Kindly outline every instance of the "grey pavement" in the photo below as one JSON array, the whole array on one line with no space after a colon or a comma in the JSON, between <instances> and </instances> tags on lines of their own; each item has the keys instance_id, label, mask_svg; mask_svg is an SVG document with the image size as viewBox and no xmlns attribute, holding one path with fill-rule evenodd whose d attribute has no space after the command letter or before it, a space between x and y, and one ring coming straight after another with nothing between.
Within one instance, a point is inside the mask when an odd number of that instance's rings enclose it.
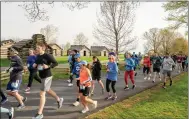
<instances>
[{"instance_id":1,"label":"grey pavement","mask_svg":"<svg viewBox=\"0 0 189 119\"><path fill-rule=\"evenodd\" d=\"M76 90L76 86L74 81L74 87L69 87L67 86L68 84L66 80L53 80L52 84L52 88L59 96L64 98L64 102L62 107L61 109L57 109L57 105L56 100L51 97L47 94L47 98L44 110L44 119L72 119L83 118L88 115L115 103L117 102L125 99L140 92L150 88L160 83L161 81L157 78L156 82L152 84L152 80L144 80L143 78L142 71L138 71L138 75L135 77L136 87L134 90L130 89L126 91L124 89L125 85L124 78L124 73L125 72L121 71L121 74L118 75L118 80L116 86L117 94L118 98L116 101L108 100L110 101L106 101L103 99L107 96L106 92L103 96L101 93L101 87L100 87L97 82L96 85L94 95L91 99L96 100L98 101L98 105L97 109L94 109L90 106L89 105L90 112L86 113L87 114L82 114L81 111L83 107L81 104L77 107L72 106L72 103L75 102L77 93ZM15 115L15 119L31 119L37 112L38 107L39 103L39 92L40 86L38 83L34 83L36 84L33 84L32 89L30 94L24 94L23 91L26 86L26 84L22 85L20 93L23 95L28 97L28 101L24 104L26 104L26 108L22 110L18 111L16 111ZM8 98L10 102L8 102L2 107L8 107L12 106L15 107L18 105L17 101L13 98L9 96L8 97ZM103 77L102 80L105 85L105 76L103 73ZM130 79L129 82L129 86L131 89L132 85ZM5 115L3 113L2 117L3 119L7 119ZM174 77L178 73L174 72L173 72Z\"/></svg>"}]
</instances>

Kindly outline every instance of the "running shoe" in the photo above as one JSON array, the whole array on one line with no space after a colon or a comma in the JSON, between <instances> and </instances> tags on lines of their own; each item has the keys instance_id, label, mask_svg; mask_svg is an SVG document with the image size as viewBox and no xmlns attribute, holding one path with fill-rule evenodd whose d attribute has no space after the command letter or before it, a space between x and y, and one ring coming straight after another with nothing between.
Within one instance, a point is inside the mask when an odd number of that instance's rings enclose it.
<instances>
[{"instance_id":1,"label":"running shoe","mask_svg":"<svg viewBox=\"0 0 189 119\"><path fill-rule=\"evenodd\" d=\"M71 87L74 85L71 83L69 83L68 86Z\"/></svg>"},{"instance_id":2,"label":"running shoe","mask_svg":"<svg viewBox=\"0 0 189 119\"><path fill-rule=\"evenodd\" d=\"M89 109L87 108L85 108L80 112L85 113L89 111Z\"/></svg>"},{"instance_id":3,"label":"running shoe","mask_svg":"<svg viewBox=\"0 0 189 119\"><path fill-rule=\"evenodd\" d=\"M150 77L147 79L150 80Z\"/></svg>"},{"instance_id":4,"label":"running shoe","mask_svg":"<svg viewBox=\"0 0 189 119\"><path fill-rule=\"evenodd\" d=\"M112 98L112 96L110 94L109 96L104 99L107 100L108 100Z\"/></svg>"},{"instance_id":5,"label":"running shoe","mask_svg":"<svg viewBox=\"0 0 189 119\"><path fill-rule=\"evenodd\" d=\"M32 119L43 119L43 114L36 114L34 118L33 116Z\"/></svg>"},{"instance_id":6,"label":"running shoe","mask_svg":"<svg viewBox=\"0 0 189 119\"><path fill-rule=\"evenodd\" d=\"M112 99L112 100L116 100L117 98L117 96L113 96Z\"/></svg>"},{"instance_id":7,"label":"running shoe","mask_svg":"<svg viewBox=\"0 0 189 119\"><path fill-rule=\"evenodd\" d=\"M7 98L1 100L1 105L5 104L8 100Z\"/></svg>"},{"instance_id":8,"label":"running shoe","mask_svg":"<svg viewBox=\"0 0 189 119\"><path fill-rule=\"evenodd\" d=\"M77 101L72 104L75 106L77 106L81 103Z\"/></svg>"},{"instance_id":9,"label":"running shoe","mask_svg":"<svg viewBox=\"0 0 189 119\"><path fill-rule=\"evenodd\" d=\"M153 80L152 83L155 83L155 80Z\"/></svg>"},{"instance_id":10,"label":"running shoe","mask_svg":"<svg viewBox=\"0 0 189 119\"><path fill-rule=\"evenodd\" d=\"M162 88L166 89L166 86L162 86Z\"/></svg>"},{"instance_id":11,"label":"running shoe","mask_svg":"<svg viewBox=\"0 0 189 119\"><path fill-rule=\"evenodd\" d=\"M25 90L25 92L29 92L30 91L30 87L27 87Z\"/></svg>"},{"instance_id":12,"label":"running shoe","mask_svg":"<svg viewBox=\"0 0 189 119\"><path fill-rule=\"evenodd\" d=\"M63 98L60 98L60 101L57 101L58 105L58 108L61 108L62 106L62 104L64 100Z\"/></svg>"},{"instance_id":13,"label":"running shoe","mask_svg":"<svg viewBox=\"0 0 189 119\"><path fill-rule=\"evenodd\" d=\"M147 77L144 77L144 80L147 80Z\"/></svg>"},{"instance_id":14,"label":"running shoe","mask_svg":"<svg viewBox=\"0 0 189 119\"><path fill-rule=\"evenodd\" d=\"M71 83L71 80L69 79L66 81L69 83Z\"/></svg>"},{"instance_id":15,"label":"running shoe","mask_svg":"<svg viewBox=\"0 0 189 119\"><path fill-rule=\"evenodd\" d=\"M94 101L93 108L96 109L97 107L97 101Z\"/></svg>"},{"instance_id":16,"label":"running shoe","mask_svg":"<svg viewBox=\"0 0 189 119\"><path fill-rule=\"evenodd\" d=\"M9 119L13 119L14 115L14 108L12 106L11 109L10 109L8 114L9 118Z\"/></svg>"},{"instance_id":17,"label":"running shoe","mask_svg":"<svg viewBox=\"0 0 189 119\"><path fill-rule=\"evenodd\" d=\"M135 89L136 85L133 85L132 89Z\"/></svg>"},{"instance_id":18,"label":"running shoe","mask_svg":"<svg viewBox=\"0 0 189 119\"><path fill-rule=\"evenodd\" d=\"M18 110L24 109L25 107L24 103L23 105L19 104L17 107Z\"/></svg>"},{"instance_id":19,"label":"running shoe","mask_svg":"<svg viewBox=\"0 0 189 119\"><path fill-rule=\"evenodd\" d=\"M124 90L128 90L130 88L126 86L124 89Z\"/></svg>"}]
</instances>

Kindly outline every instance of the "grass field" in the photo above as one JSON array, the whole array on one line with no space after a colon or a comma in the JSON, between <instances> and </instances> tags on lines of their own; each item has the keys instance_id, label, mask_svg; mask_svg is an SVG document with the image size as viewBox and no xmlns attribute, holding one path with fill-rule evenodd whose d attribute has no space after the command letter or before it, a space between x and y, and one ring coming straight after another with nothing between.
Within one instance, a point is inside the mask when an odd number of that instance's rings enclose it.
<instances>
[{"instance_id":1,"label":"grass field","mask_svg":"<svg viewBox=\"0 0 189 119\"><path fill-rule=\"evenodd\" d=\"M62 56L60 57L55 57L58 63L61 64L68 63L68 59L67 61L68 57L69 56ZM11 62L7 59L1 59L1 62L0 67L8 67L10 63ZM85 61L91 62L92 60L92 56L88 57L81 57L82 60L87 60ZM103 56L100 56L98 57L100 61L108 60L108 58ZM119 58L122 59L123 59L123 55L119 55Z\"/></svg>"},{"instance_id":2,"label":"grass field","mask_svg":"<svg viewBox=\"0 0 189 119\"><path fill-rule=\"evenodd\" d=\"M174 118L181 119L187 119L188 117L188 76L186 73L181 75L174 78L176 79L173 82L173 86L166 89L162 89L161 86L162 84L152 88L152 89L147 90L121 102L117 103L102 110L98 112L88 116L87 119L176 119Z\"/></svg>"}]
</instances>

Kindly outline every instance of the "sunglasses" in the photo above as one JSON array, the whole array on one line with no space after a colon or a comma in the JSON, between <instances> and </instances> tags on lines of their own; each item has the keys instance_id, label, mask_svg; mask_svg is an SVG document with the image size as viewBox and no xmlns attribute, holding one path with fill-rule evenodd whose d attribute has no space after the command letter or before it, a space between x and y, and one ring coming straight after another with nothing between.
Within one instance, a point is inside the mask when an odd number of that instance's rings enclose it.
<instances>
[{"instance_id":1,"label":"sunglasses","mask_svg":"<svg viewBox=\"0 0 189 119\"><path fill-rule=\"evenodd\" d=\"M110 59L114 59L112 58L107 58Z\"/></svg>"}]
</instances>

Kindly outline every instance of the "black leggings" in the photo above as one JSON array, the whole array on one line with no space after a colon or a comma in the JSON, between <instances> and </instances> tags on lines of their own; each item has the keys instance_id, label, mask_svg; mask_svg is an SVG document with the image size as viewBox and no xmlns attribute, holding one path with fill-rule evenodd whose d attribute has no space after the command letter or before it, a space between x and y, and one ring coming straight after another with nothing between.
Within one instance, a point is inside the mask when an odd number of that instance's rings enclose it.
<instances>
[{"instance_id":1,"label":"black leggings","mask_svg":"<svg viewBox=\"0 0 189 119\"><path fill-rule=\"evenodd\" d=\"M37 75L37 71L35 70L31 70L33 69L29 70L30 74L29 73L29 78L28 87L31 87L33 82L33 78L40 83L41 83L41 78Z\"/></svg>"},{"instance_id":2,"label":"black leggings","mask_svg":"<svg viewBox=\"0 0 189 119\"><path fill-rule=\"evenodd\" d=\"M0 88L0 94L2 98L2 100L6 99L6 97L2 90Z\"/></svg>"},{"instance_id":3,"label":"black leggings","mask_svg":"<svg viewBox=\"0 0 189 119\"><path fill-rule=\"evenodd\" d=\"M114 94L115 93L116 93L115 87L116 81L112 81L108 79L106 81L106 91L109 92L110 92L110 89L109 86L111 82L111 86Z\"/></svg>"}]
</instances>

